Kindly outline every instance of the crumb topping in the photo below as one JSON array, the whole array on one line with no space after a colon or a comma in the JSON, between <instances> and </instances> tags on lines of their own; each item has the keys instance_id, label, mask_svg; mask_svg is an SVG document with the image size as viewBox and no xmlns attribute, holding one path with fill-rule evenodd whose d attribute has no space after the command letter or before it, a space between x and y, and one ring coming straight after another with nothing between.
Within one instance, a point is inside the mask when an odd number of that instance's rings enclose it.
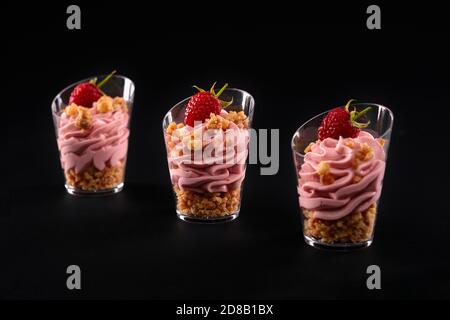
<instances>
[{"instance_id":1,"label":"crumb topping","mask_svg":"<svg viewBox=\"0 0 450 320\"><path fill-rule=\"evenodd\" d=\"M334 177L331 175L330 170L330 166L327 162L323 161L318 164L316 171L319 176L321 184L326 185L332 184L334 181Z\"/></svg>"},{"instance_id":2,"label":"crumb topping","mask_svg":"<svg viewBox=\"0 0 450 320\"><path fill-rule=\"evenodd\" d=\"M356 157L359 161L363 162L369 160L373 157L373 149L366 143L361 143L360 146L359 150L356 153Z\"/></svg>"},{"instance_id":3,"label":"crumb topping","mask_svg":"<svg viewBox=\"0 0 450 320\"><path fill-rule=\"evenodd\" d=\"M125 99L122 97L115 97L113 100L113 110L119 111L128 112L128 106Z\"/></svg>"},{"instance_id":4,"label":"crumb topping","mask_svg":"<svg viewBox=\"0 0 450 320\"><path fill-rule=\"evenodd\" d=\"M217 115L213 113L211 113L209 119L207 119L206 126L207 129L221 129L225 130L228 129L230 122L230 121L219 115Z\"/></svg>"},{"instance_id":5,"label":"crumb topping","mask_svg":"<svg viewBox=\"0 0 450 320\"><path fill-rule=\"evenodd\" d=\"M74 103L72 103L64 108L63 112L70 117L77 117L76 122L77 127L85 130L90 127L90 123L92 120L92 109L81 106ZM105 95L99 98L99 99L95 104L95 108L98 113L106 113L115 111L119 111L128 112L128 107L125 99L121 97L117 97L113 98Z\"/></svg>"},{"instance_id":6,"label":"crumb topping","mask_svg":"<svg viewBox=\"0 0 450 320\"><path fill-rule=\"evenodd\" d=\"M64 109L64 112L70 117L78 115L78 106L74 103L72 103Z\"/></svg>"},{"instance_id":7,"label":"crumb topping","mask_svg":"<svg viewBox=\"0 0 450 320\"><path fill-rule=\"evenodd\" d=\"M238 112L234 111L231 111L226 114L225 119L234 123L241 129L248 128L249 124L249 120L248 118L243 111Z\"/></svg>"},{"instance_id":8,"label":"crumb topping","mask_svg":"<svg viewBox=\"0 0 450 320\"><path fill-rule=\"evenodd\" d=\"M108 96L102 96L96 103L96 107L98 112L103 113L111 112L114 110L113 103L113 98L112 98Z\"/></svg>"},{"instance_id":9,"label":"crumb topping","mask_svg":"<svg viewBox=\"0 0 450 320\"><path fill-rule=\"evenodd\" d=\"M79 128L83 130L86 130L90 128L92 124L93 119L91 110L87 108L79 106L77 110L78 110L78 113L76 119L75 125Z\"/></svg>"},{"instance_id":10,"label":"crumb topping","mask_svg":"<svg viewBox=\"0 0 450 320\"><path fill-rule=\"evenodd\" d=\"M208 129L220 129L225 130L229 128L230 122L234 123L241 129L248 128L249 124L249 120L243 111L237 112L231 111L224 116L218 115L211 113L210 118L205 120L206 125L204 126ZM183 123L179 123L171 122L166 129L166 134L172 135L177 129L181 129L185 126Z\"/></svg>"},{"instance_id":11,"label":"crumb topping","mask_svg":"<svg viewBox=\"0 0 450 320\"><path fill-rule=\"evenodd\" d=\"M311 151L312 150L312 146L316 143L312 142L304 149L304 152L305 154Z\"/></svg>"}]
</instances>

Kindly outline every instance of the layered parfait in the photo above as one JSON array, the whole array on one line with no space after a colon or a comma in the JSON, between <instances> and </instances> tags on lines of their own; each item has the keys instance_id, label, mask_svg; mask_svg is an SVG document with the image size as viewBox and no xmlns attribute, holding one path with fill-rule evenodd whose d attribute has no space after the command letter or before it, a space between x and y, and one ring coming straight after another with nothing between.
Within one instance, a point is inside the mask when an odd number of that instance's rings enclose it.
<instances>
[{"instance_id":1,"label":"layered parfait","mask_svg":"<svg viewBox=\"0 0 450 320\"><path fill-rule=\"evenodd\" d=\"M130 117L128 103L122 96L111 97L101 89L112 78L114 71L98 84L96 79L79 84L72 90L67 106L61 110L60 114L56 115L55 122L57 133L57 141L60 153L61 164L66 178L66 187L70 193L81 193L102 192L122 187L123 183L128 144L129 130L128 126Z\"/></svg>"},{"instance_id":2,"label":"layered parfait","mask_svg":"<svg viewBox=\"0 0 450 320\"><path fill-rule=\"evenodd\" d=\"M245 176L248 151L249 135L249 117L240 109L233 111L233 101L223 101L218 99L227 87L227 84L216 93L213 85L209 92L198 87L199 92L191 97L185 106L184 121L169 123L165 129L165 136L168 158L168 162L171 180L176 197L178 215L200 219L221 219L238 213L240 208L241 186Z\"/></svg>"},{"instance_id":3,"label":"layered parfait","mask_svg":"<svg viewBox=\"0 0 450 320\"><path fill-rule=\"evenodd\" d=\"M377 210L377 202L380 197L385 168L385 154L384 145L385 141L381 138L375 138L371 133L361 130L368 126L370 122L362 120L366 113L370 111L370 106L360 111L351 110L353 100L349 100L346 106L333 109L325 115L317 132L318 140L310 143L304 151L304 158L302 163L297 163L299 200L303 214L304 234L307 239L327 244L352 244L363 243L371 240L373 232Z\"/></svg>"}]
</instances>

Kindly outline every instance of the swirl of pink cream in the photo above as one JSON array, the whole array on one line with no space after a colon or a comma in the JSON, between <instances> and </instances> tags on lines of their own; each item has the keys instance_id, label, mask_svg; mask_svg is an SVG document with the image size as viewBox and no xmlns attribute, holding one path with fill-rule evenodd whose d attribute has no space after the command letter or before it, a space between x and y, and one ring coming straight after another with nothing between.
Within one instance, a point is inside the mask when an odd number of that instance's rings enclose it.
<instances>
[{"instance_id":1,"label":"swirl of pink cream","mask_svg":"<svg viewBox=\"0 0 450 320\"><path fill-rule=\"evenodd\" d=\"M312 145L310 152L306 153L303 164L299 172L299 178L298 189L300 206L306 209L314 211L314 218L329 220L337 220L351 213L365 211L380 198L385 167L385 155L383 147L370 133L361 131L357 138L341 138L337 139L327 138ZM330 173L335 179L333 183L326 185L322 184L316 170L320 162L327 162L330 167ZM356 153L364 142L374 150L371 158L355 166ZM357 183L352 179L356 176L362 177ZM348 143L352 141L353 145Z\"/></svg>"},{"instance_id":2,"label":"swirl of pink cream","mask_svg":"<svg viewBox=\"0 0 450 320\"><path fill-rule=\"evenodd\" d=\"M59 117L58 132L58 145L60 152L62 166L65 171L74 168L77 173L81 172L91 163L99 170L103 170L108 163L112 166L117 165L126 158L128 143L129 130L128 128L129 116L127 112L119 111L104 113L97 112L95 106L91 110L93 118L91 127L87 130L82 130L75 125L76 117L70 117L64 113Z\"/></svg>"},{"instance_id":3,"label":"swirl of pink cream","mask_svg":"<svg viewBox=\"0 0 450 320\"><path fill-rule=\"evenodd\" d=\"M248 130L239 128L236 124L230 122L229 128L225 131L221 129L206 129L205 124L194 128L186 125L182 130L184 135L188 135L195 130L201 132L201 140L202 146L199 151L201 155L200 159L193 158L192 152L186 146L181 138L174 149L180 152L176 155L169 154L168 159L169 167L172 183L177 186L182 190L197 192L201 193L208 192L227 192L239 188L245 176L249 137ZM211 152L206 152L210 146ZM172 138L172 142L178 140ZM222 110L222 114L227 112Z\"/></svg>"}]
</instances>

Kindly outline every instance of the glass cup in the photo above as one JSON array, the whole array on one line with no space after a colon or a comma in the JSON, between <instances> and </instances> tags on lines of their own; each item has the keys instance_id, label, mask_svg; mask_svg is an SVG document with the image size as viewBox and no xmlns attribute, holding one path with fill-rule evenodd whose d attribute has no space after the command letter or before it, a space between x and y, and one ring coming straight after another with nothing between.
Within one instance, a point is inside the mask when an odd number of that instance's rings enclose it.
<instances>
[{"instance_id":1,"label":"glass cup","mask_svg":"<svg viewBox=\"0 0 450 320\"><path fill-rule=\"evenodd\" d=\"M357 121L362 122L370 121L369 126L361 131L358 137L354 139L349 138L336 140L331 138L318 141L318 129L324 116L328 111L320 114L306 122L295 132L291 142L298 183L299 202L302 213L303 236L306 242L313 247L333 249L346 249L368 247L373 241L375 223L384 174L393 123L393 113L386 107L371 103L353 103L350 108L355 107L358 112L369 106L372 109Z\"/></svg>"},{"instance_id":2,"label":"glass cup","mask_svg":"<svg viewBox=\"0 0 450 320\"><path fill-rule=\"evenodd\" d=\"M129 136L129 123L133 105L135 86L131 80L123 76L113 75L100 89L105 95L90 107L68 105L71 93L78 84L88 82L94 78L86 79L73 84L62 90L54 99L51 106L61 163L65 177L65 186L68 193L75 195L103 195L117 193L123 189ZM106 76L97 76L97 83L101 82Z\"/></svg>"},{"instance_id":3,"label":"glass cup","mask_svg":"<svg viewBox=\"0 0 450 320\"><path fill-rule=\"evenodd\" d=\"M221 100L234 102L228 107L224 108L219 116L214 116L204 122L195 123L193 127L184 125L185 109L190 97L183 100L170 109L163 119L163 129L166 145L169 170L176 201L176 208L177 216L184 221L195 222L219 222L235 220L239 214L243 188L242 184L245 177L246 163L249 148L250 130L254 109L254 99L250 94L242 90L229 88L221 94Z\"/></svg>"}]
</instances>

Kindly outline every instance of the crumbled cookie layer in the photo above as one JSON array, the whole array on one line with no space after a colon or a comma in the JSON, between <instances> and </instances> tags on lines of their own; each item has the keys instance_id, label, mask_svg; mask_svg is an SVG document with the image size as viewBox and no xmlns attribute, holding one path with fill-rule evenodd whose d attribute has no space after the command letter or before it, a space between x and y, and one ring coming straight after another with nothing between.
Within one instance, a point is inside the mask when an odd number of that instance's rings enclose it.
<instances>
[{"instance_id":1,"label":"crumbled cookie layer","mask_svg":"<svg viewBox=\"0 0 450 320\"><path fill-rule=\"evenodd\" d=\"M204 193L200 193L189 191L183 191L176 186L173 187L177 198L177 209L183 214L196 217L210 218L223 217L236 213L239 209L240 201L240 188L229 192Z\"/></svg>"},{"instance_id":2,"label":"crumbled cookie layer","mask_svg":"<svg viewBox=\"0 0 450 320\"><path fill-rule=\"evenodd\" d=\"M225 116L217 115L213 113L210 114L210 118L205 120L207 130L208 129L221 129L225 130L229 128L230 121L234 123L241 129L247 129L249 126L249 120L243 111L238 112L234 111L229 111ZM184 127L184 123L179 123L171 122L166 129L166 133L171 136L176 130Z\"/></svg>"},{"instance_id":3,"label":"crumbled cookie layer","mask_svg":"<svg viewBox=\"0 0 450 320\"><path fill-rule=\"evenodd\" d=\"M76 126L82 130L86 130L90 128L93 118L92 113L94 108L96 109L97 113L101 113L116 112L120 111L123 112L128 112L128 107L127 103L123 97L117 97L113 98L107 95L101 97L98 101L94 103L94 107L92 108L87 108L83 106L72 103L64 108L64 112L70 117L76 117Z\"/></svg>"},{"instance_id":4,"label":"crumbled cookie layer","mask_svg":"<svg viewBox=\"0 0 450 320\"><path fill-rule=\"evenodd\" d=\"M206 129L221 129L225 130L229 128L230 121L234 123L241 129L248 128L249 122L248 118L243 111L237 112L231 111L224 116L218 115L211 113L210 118L206 120Z\"/></svg>"},{"instance_id":5,"label":"crumbled cookie layer","mask_svg":"<svg viewBox=\"0 0 450 320\"><path fill-rule=\"evenodd\" d=\"M87 169L80 173L76 173L74 169L71 169L65 172L66 179L66 183L70 186L83 190L88 191L94 191L111 189L123 182L124 176L124 163L114 167L106 166L103 170L99 170L93 166L88 167Z\"/></svg>"},{"instance_id":6,"label":"crumbled cookie layer","mask_svg":"<svg viewBox=\"0 0 450 320\"><path fill-rule=\"evenodd\" d=\"M103 96L96 102L95 106L98 112L100 113L104 113L116 111L121 111L126 112L128 111L128 107L124 98L120 97L117 97L113 98L109 96Z\"/></svg>"},{"instance_id":7,"label":"crumbled cookie layer","mask_svg":"<svg viewBox=\"0 0 450 320\"><path fill-rule=\"evenodd\" d=\"M201 132L185 132L181 129L186 126L182 123L171 122L166 129L166 142L169 152L171 152L179 141L181 141L191 150L200 150L204 147L201 138ZM224 116L225 117L211 113L210 118L205 120L205 129L218 129L227 130L231 122L235 123L240 129L248 129L249 123L248 118L243 111L237 112L231 111ZM172 156L179 156L180 150L175 150L176 154Z\"/></svg>"},{"instance_id":8,"label":"crumbled cookie layer","mask_svg":"<svg viewBox=\"0 0 450 320\"><path fill-rule=\"evenodd\" d=\"M374 227L376 214L376 204L374 203L365 212L356 212L337 220L323 220L313 218L314 212L310 210L303 209L304 221L304 234L321 242L331 244L356 243L363 242L371 239Z\"/></svg>"}]
</instances>

